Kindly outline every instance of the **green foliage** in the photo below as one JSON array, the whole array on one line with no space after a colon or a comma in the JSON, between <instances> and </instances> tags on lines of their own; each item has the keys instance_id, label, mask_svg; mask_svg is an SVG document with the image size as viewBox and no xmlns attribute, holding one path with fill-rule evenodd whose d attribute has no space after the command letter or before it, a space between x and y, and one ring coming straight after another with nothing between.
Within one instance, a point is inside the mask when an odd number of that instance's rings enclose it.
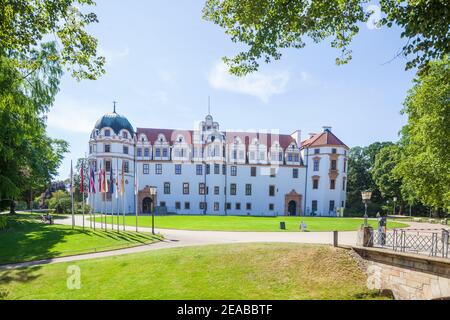
<instances>
[{"instance_id":1,"label":"green foliage","mask_svg":"<svg viewBox=\"0 0 450 320\"><path fill-rule=\"evenodd\" d=\"M355 147L350 150L348 157L348 165L347 202L347 211L361 214L364 210L364 206L361 197L361 191L369 190L373 191L371 203L373 204L369 206L369 212L375 213L381 210L381 205L383 201L381 193L374 180L371 172L375 164L375 160L377 155L384 147L393 145L393 142L376 142L366 147Z\"/></svg>"},{"instance_id":2,"label":"green foliage","mask_svg":"<svg viewBox=\"0 0 450 320\"><path fill-rule=\"evenodd\" d=\"M204 19L211 21L224 29L234 42L239 42L248 46L248 50L240 52L233 58L223 58L229 66L231 73L240 76L245 75L258 69L260 60L268 62L282 58L280 50L287 48L303 48L306 44L306 37L317 43L331 38L331 46L340 50L341 54L336 60L337 65L347 63L352 57L349 47L353 38L359 32L360 24L368 21L371 12L365 12L364 6L368 4L369 0L298 0L294 1L284 0L207 0L203 12ZM380 0L381 10L386 16L378 23L389 28L396 24L404 30L401 36L409 41L404 45L401 55L415 57L406 64L407 69L415 67L425 69L428 61L445 56L450 52L448 41L449 37L450 7L448 1L444 0L427 1L423 0L410 1L390 0Z\"/></svg>"},{"instance_id":3,"label":"green foliage","mask_svg":"<svg viewBox=\"0 0 450 320\"><path fill-rule=\"evenodd\" d=\"M15 66L26 71L26 73L32 73L40 69L45 62L36 58L34 48L39 47L45 37L50 35L58 41L60 50L54 52L50 58L60 65L65 65L72 71L72 75L78 79L95 79L104 73L105 58L97 56L97 40L85 31L90 24L98 22L97 16L91 12L85 13L83 9L87 6L95 5L94 0L44 0L40 1L30 0L0 0L0 47L0 51L14 55L13 60Z\"/></svg>"},{"instance_id":4,"label":"green foliage","mask_svg":"<svg viewBox=\"0 0 450 320\"><path fill-rule=\"evenodd\" d=\"M7 228L8 224L8 216L4 215L0 215L0 231L5 230Z\"/></svg>"},{"instance_id":5,"label":"green foliage","mask_svg":"<svg viewBox=\"0 0 450 320\"><path fill-rule=\"evenodd\" d=\"M371 171L372 177L378 189L383 197L390 199L396 197L401 209L403 204L403 199L401 190L402 182L400 178L394 174L394 170L399 162L401 157L401 148L397 145L393 144L393 145L386 146L380 150L376 156L374 165Z\"/></svg>"},{"instance_id":6,"label":"green foliage","mask_svg":"<svg viewBox=\"0 0 450 320\"><path fill-rule=\"evenodd\" d=\"M53 103L55 96L58 91L59 81L62 74L60 65L50 58L56 51L54 43L47 43L42 45L40 49L31 51L42 63L40 67L26 77L17 69L12 58L0 54L0 122L2 126L2 133L0 137L0 199L14 199L25 193L31 197L30 190L44 188L55 174L64 154L67 150L68 144L64 141L48 137L46 133L45 114Z\"/></svg>"},{"instance_id":7,"label":"green foliage","mask_svg":"<svg viewBox=\"0 0 450 320\"><path fill-rule=\"evenodd\" d=\"M408 123L403 129L401 143L404 151L395 172L403 181L402 191L411 194L425 204L437 209L443 209L450 210L450 118L450 79L449 60L447 58L441 61L431 63L428 73L419 75L415 80L415 85L409 92L405 102L403 111L408 117Z\"/></svg>"}]
</instances>

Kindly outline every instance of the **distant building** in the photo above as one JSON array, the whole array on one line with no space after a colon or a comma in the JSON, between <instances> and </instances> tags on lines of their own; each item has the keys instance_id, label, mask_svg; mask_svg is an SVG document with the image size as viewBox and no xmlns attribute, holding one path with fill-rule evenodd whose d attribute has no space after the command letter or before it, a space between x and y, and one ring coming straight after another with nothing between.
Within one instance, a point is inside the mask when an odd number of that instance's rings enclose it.
<instances>
[{"instance_id":1,"label":"distant building","mask_svg":"<svg viewBox=\"0 0 450 320\"><path fill-rule=\"evenodd\" d=\"M290 135L269 133L221 131L211 115L207 115L196 130L183 130L139 128L135 130L128 120L114 111L98 120L89 140L89 159L98 174L99 167L106 169L108 180L112 169L116 180L116 170L125 171L125 197L118 200L109 194L95 194L88 199L98 212L106 209L111 212L111 205L128 213L135 213L134 173L136 169L138 185L138 213L148 213L155 208L177 214L240 215L305 215L336 216L338 208L345 206L347 177L347 153L349 148L333 134L330 127L324 127L322 133L310 134L308 139L301 141L299 130ZM156 187L156 195L149 192Z\"/></svg>"}]
</instances>

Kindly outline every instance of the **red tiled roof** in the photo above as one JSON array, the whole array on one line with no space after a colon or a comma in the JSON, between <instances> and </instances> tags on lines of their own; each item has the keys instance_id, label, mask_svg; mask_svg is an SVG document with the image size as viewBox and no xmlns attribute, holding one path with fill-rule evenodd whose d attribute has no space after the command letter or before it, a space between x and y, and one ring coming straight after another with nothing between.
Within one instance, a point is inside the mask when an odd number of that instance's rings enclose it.
<instances>
[{"instance_id":1,"label":"red tiled roof","mask_svg":"<svg viewBox=\"0 0 450 320\"><path fill-rule=\"evenodd\" d=\"M302 141L302 148L308 147L323 146L329 145L338 146L342 146L348 148L345 144L330 131L329 130L325 130L324 132L317 134L314 135L308 139Z\"/></svg>"},{"instance_id":2,"label":"red tiled roof","mask_svg":"<svg viewBox=\"0 0 450 320\"><path fill-rule=\"evenodd\" d=\"M178 135L180 134L184 136L188 144L191 144L193 139L192 140L193 131L189 130L164 129L148 128L137 128L137 134L138 138L141 134L147 135L146 136L149 142L153 144L157 140L159 135L162 134L164 135L167 141L171 144L175 141Z\"/></svg>"}]
</instances>

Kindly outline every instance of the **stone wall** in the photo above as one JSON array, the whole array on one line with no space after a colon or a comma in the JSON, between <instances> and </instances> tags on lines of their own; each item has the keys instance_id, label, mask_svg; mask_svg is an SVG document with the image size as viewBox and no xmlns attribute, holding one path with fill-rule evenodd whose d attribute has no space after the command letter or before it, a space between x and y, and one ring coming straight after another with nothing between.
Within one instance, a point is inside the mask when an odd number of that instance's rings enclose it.
<instances>
[{"instance_id":1,"label":"stone wall","mask_svg":"<svg viewBox=\"0 0 450 320\"><path fill-rule=\"evenodd\" d=\"M383 249L359 247L353 247L353 249L359 256L365 260L367 268L368 282L367 282L369 289L391 290L396 300L422 300L450 298L450 259L435 258L422 255L396 252Z\"/></svg>"}]
</instances>

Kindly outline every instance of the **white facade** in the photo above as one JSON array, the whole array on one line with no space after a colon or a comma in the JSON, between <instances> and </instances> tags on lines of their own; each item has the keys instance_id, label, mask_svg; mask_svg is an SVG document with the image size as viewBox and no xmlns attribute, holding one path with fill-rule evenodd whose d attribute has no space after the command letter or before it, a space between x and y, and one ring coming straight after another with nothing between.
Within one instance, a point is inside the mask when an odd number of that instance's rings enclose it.
<instances>
[{"instance_id":1,"label":"white facade","mask_svg":"<svg viewBox=\"0 0 450 320\"><path fill-rule=\"evenodd\" d=\"M196 130L140 129L134 130L126 119L114 112L105 116L98 121L89 141L89 160L96 171L96 194L90 194L89 201L96 212L118 212L134 213L137 209L141 215L155 209L162 212L181 214L240 215L272 216L277 215L314 215L334 216L339 208L345 206L346 194L346 163L348 148L327 129L302 142L299 130L290 135L250 132L223 132L209 114ZM123 166L125 170L125 191L123 197L98 192L98 172L102 168L107 170L106 177L110 181L110 169L113 173L113 180L117 179L118 171L120 182ZM156 195L149 194L149 187L156 188ZM134 189L135 172L137 177L137 196Z\"/></svg>"}]
</instances>

